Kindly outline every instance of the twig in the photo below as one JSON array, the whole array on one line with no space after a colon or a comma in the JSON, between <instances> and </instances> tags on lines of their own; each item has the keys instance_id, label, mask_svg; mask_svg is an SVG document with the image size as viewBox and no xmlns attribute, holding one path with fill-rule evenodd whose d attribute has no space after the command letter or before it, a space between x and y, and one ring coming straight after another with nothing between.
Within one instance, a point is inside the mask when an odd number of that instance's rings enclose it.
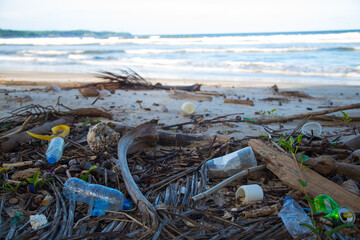
<instances>
[{"instance_id":1,"label":"twig","mask_svg":"<svg viewBox=\"0 0 360 240\"><path fill-rule=\"evenodd\" d=\"M15 131L0 137L0 139L1 139L14 135L23 131L26 127L29 122L32 121L32 120L34 116L32 115L30 115L21 126L20 128Z\"/></svg>"},{"instance_id":2,"label":"twig","mask_svg":"<svg viewBox=\"0 0 360 240\"><path fill-rule=\"evenodd\" d=\"M245 176L251 172L252 172L265 169L265 165L259 165L261 166L257 166L249 168L236 174L231 177L230 177L213 187L208 190L193 197L191 197L191 200L195 202L208 196L222 188L226 186L235 180L241 177Z\"/></svg>"}]
</instances>

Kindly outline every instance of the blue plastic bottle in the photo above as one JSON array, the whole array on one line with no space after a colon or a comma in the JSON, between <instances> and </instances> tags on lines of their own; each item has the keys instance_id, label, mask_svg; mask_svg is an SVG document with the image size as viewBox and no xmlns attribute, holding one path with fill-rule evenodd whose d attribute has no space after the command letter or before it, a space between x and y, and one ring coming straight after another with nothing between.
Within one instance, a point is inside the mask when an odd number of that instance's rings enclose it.
<instances>
[{"instance_id":1,"label":"blue plastic bottle","mask_svg":"<svg viewBox=\"0 0 360 240\"><path fill-rule=\"evenodd\" d=\"M94 209L92 211L92 216L101 216L105 214L105 210L112 211L117 211L125 209L131 209L132 205L130 201L124 199L124 195L118 190L101 185L88 183L80 179L76 178L69 178L65 183L63 187L63 193L66 198L70 200L76 201L80 201L94 206Z\"/></svg>"}]
</instances>

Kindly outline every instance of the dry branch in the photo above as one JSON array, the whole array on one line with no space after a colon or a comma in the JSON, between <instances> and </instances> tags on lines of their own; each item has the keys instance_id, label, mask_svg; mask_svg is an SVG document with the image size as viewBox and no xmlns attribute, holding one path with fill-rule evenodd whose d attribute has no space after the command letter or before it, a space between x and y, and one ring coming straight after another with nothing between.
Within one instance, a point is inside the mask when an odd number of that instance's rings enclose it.
<instances>
[{"instance_id":1,"label":"dry branch","mask_svg":"<svg viewBox=\"0 0 360 240\"><path fill-rule=\"evenodd\" d=\"M211 145L215 137L216 136L216 142L223 144L231 140L231 137L219 135L204 135L191 134L179 133L164 131L158 131L159 137L158 144L164 146L179 146L183 147L198 146L198 147L209 146ZM135 127L125 125L115 122L108 122L109 127L111 127L114 131L118 132L123 135Z\"/></svg>"},{"instance_id":2,"label":"dry branch","mask_svg":"<svg viewBox=\"0 0 360 240\"><path fill-rule=\"evenodd\" d=\"M251 100L247 100L233 99L229 99L225 98L224 101L224 103L237 104L247 105L254 106L254 102Z\"/></svg>"},{"instance_id":3,"label":"dry branch","mask_svg":"<svg viewBox=\"0 0 360 240\"><path fill-rule=\"evenodd\" d=\"M152 229L155 231L159 228L159 221L154 207L145 197L140 191L131 174L129 168L127 161L127 152L129 148L135 140L144 136L157 136L156 121L150 121L139 126L124 135L120 140L118 146L118 160L116 164L117 169L121 170L121 172L126 188L134 203L136 203L144 217L147 223L151 224Z\"/></svg>"},{"instance_id":4,"label":"dry branch","mask_svg":"<svg viewBox=\"0 0 360 240\"><path fill-rule=\"evenodd\" d=\"M276 117L268 119L256 119L256 123L261 124L265 124L277 122L285 122L291 120L298 119L302 119L308 116L324 115L325 114L336 112L344 110L360 108L360 103L356 103L358 104L353 104L339 107L325 110L315 112L311 112L293 115L289 116L281 117Z\"/></svg>"}]
</instances>

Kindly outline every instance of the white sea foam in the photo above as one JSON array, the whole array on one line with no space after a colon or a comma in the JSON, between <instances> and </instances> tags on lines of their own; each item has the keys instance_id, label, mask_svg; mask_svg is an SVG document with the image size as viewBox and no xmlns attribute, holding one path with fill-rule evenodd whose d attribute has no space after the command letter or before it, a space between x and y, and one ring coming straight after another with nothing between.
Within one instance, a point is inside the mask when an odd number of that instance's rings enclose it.
<instances>
[{"instance_id":1,"label":"white sea foam","mask_svg":"<svg viewBox=\"0 0 360 240\"><path fill-rule=\"evenodd\" d=\"M175 53L271 53L294 52L298 52L313 51L320 50L320 48L300 48L293 47L289 48L192 48L170 49L137 49L125 50L125 53L134 54L154 54Z\"/></svg>"},{"instance_id":2,"label":"white sea foam","mask_svg":"<svg viewBox=\"0 0 360 240\"><path fill-rule=\"evenodd\" d=\"M344 33L335 33L331 34L327 33L311 34L285 34L267 35L233 36L201 37L192 37L179 38L165 37L135 38L127 38L113 37L105 38L83 37L84 38L76 37L71 37L67 38L63 37L55 38L0 38L0 44L4 45L86 45L90 44L103 45L132 44L151 45L239 45L262 44L277 44L300 43L360 43L360 32L346 32Z\"/></svg>"}]
</instances>

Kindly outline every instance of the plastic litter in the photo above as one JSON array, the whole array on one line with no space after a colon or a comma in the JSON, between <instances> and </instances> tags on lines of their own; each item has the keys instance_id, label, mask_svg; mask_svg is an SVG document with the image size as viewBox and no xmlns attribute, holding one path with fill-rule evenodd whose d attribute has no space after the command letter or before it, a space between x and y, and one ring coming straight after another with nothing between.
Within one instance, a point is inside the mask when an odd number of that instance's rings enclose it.
<instances>
[{"instance_id":1,"label":"plastic litter","mask_svg":"<svg viewBox=\"0 0 360 240\"><path fill-rule=\"evenodd\" d=\"M208 169L208 176L215 178L220 178L229 177L245 169L252 167L257 166L257 162L251 147L247 147L224 156L207 161L206 165Z\"/></svg>"},{"instance_id":2,"label":"plastic litter","mask_svg":"<svg viewBox=\"0 0 360 240\"><path fill-rule=\"evenodd\" d=\"M290 197L286 197L284 201L284 203L283 207L279 213L278 215L282 220L289 233L290 233L293 238L299 238L309 234L312 234L312 231L308 228L304 226L301 226L300 223L305 223L311 225L309 226L313 226L310 218L301 207L294 199ZM314 239L314 234L313 236L312 236L300 239Z\"/></svg>"},{"instance_id":3,"label":"plastic litter","mask_svg":"<svg viewBox=\"0 0 360 240\"><path fill-rule=\"evenodd\" d=\"M308 137L312 137L312 136L316 137L320 137L322 131L322 127L319 123L315 122L311 122L304 124L301 130L302 134L306 135Z\"/></svg>"},{"instance_id":4,"label":"plastic litter","mask_svg":"<svg viewBox=\"0 0 360 240\"><path fill-rule=\"evenodd\" d=\"M181 109L184 115L190 115L194 113L195 112L195 108L196 109L194 104L190 102L186 102L182 104Z\"/></svg>"},{"instance_id":5,"label":"plastic litter","mask_svg":"<svg viewBox=\"0 0 360 240\"><path fill-rule=\"evenodd\" d=\"M41 215L31 215L30 218L30 223L33 230L35 230L48 223L46 216L43 214L39 214Z\"/></svg>"},{"instance_id":6,"label":"plastic litter","mask_svg":"<svg viewBox=\"0 0 360 240\"><path fill-rule=\"evenodd\" d=\"M115 189L100 185L96 184L91 184L77 178L69 178L65 183L63 189L63 193L66 198L70 200L76 201L80 201L88 204L94 206L94 208L91 213L92 216L101 216L105 214L105 210L110 211L117 211L125 209L131 209L132 205L130 201L125 201L124 195L119 191Z\"/></svg>"},{"instance_id":7,"label":"plastic litter","mask_svg":"<svg viewBox=\"0 0 360 240\"><path fill-rule=\"evenodd\" d=\"M48 163L53 164L54 164L61 159L65 145L65 144L64 140L60 137L54 137L50 142L47 150L45 156L46 154L46 156Z\"/></svg>"},{"instance_id":8,"label":"plastic litter","mask_svg":"<svg viewBox=\"0 0 360 240\"><path fill-rule=\"evenodd\" d=\"M246 203L256 201L262 201L264 196L263 190L262 189L259 185L255 184L250 184L252 185L244 185L238 188L235 195L235 199L240 199L244 203Z\"/></svg>"}]
</instances>

